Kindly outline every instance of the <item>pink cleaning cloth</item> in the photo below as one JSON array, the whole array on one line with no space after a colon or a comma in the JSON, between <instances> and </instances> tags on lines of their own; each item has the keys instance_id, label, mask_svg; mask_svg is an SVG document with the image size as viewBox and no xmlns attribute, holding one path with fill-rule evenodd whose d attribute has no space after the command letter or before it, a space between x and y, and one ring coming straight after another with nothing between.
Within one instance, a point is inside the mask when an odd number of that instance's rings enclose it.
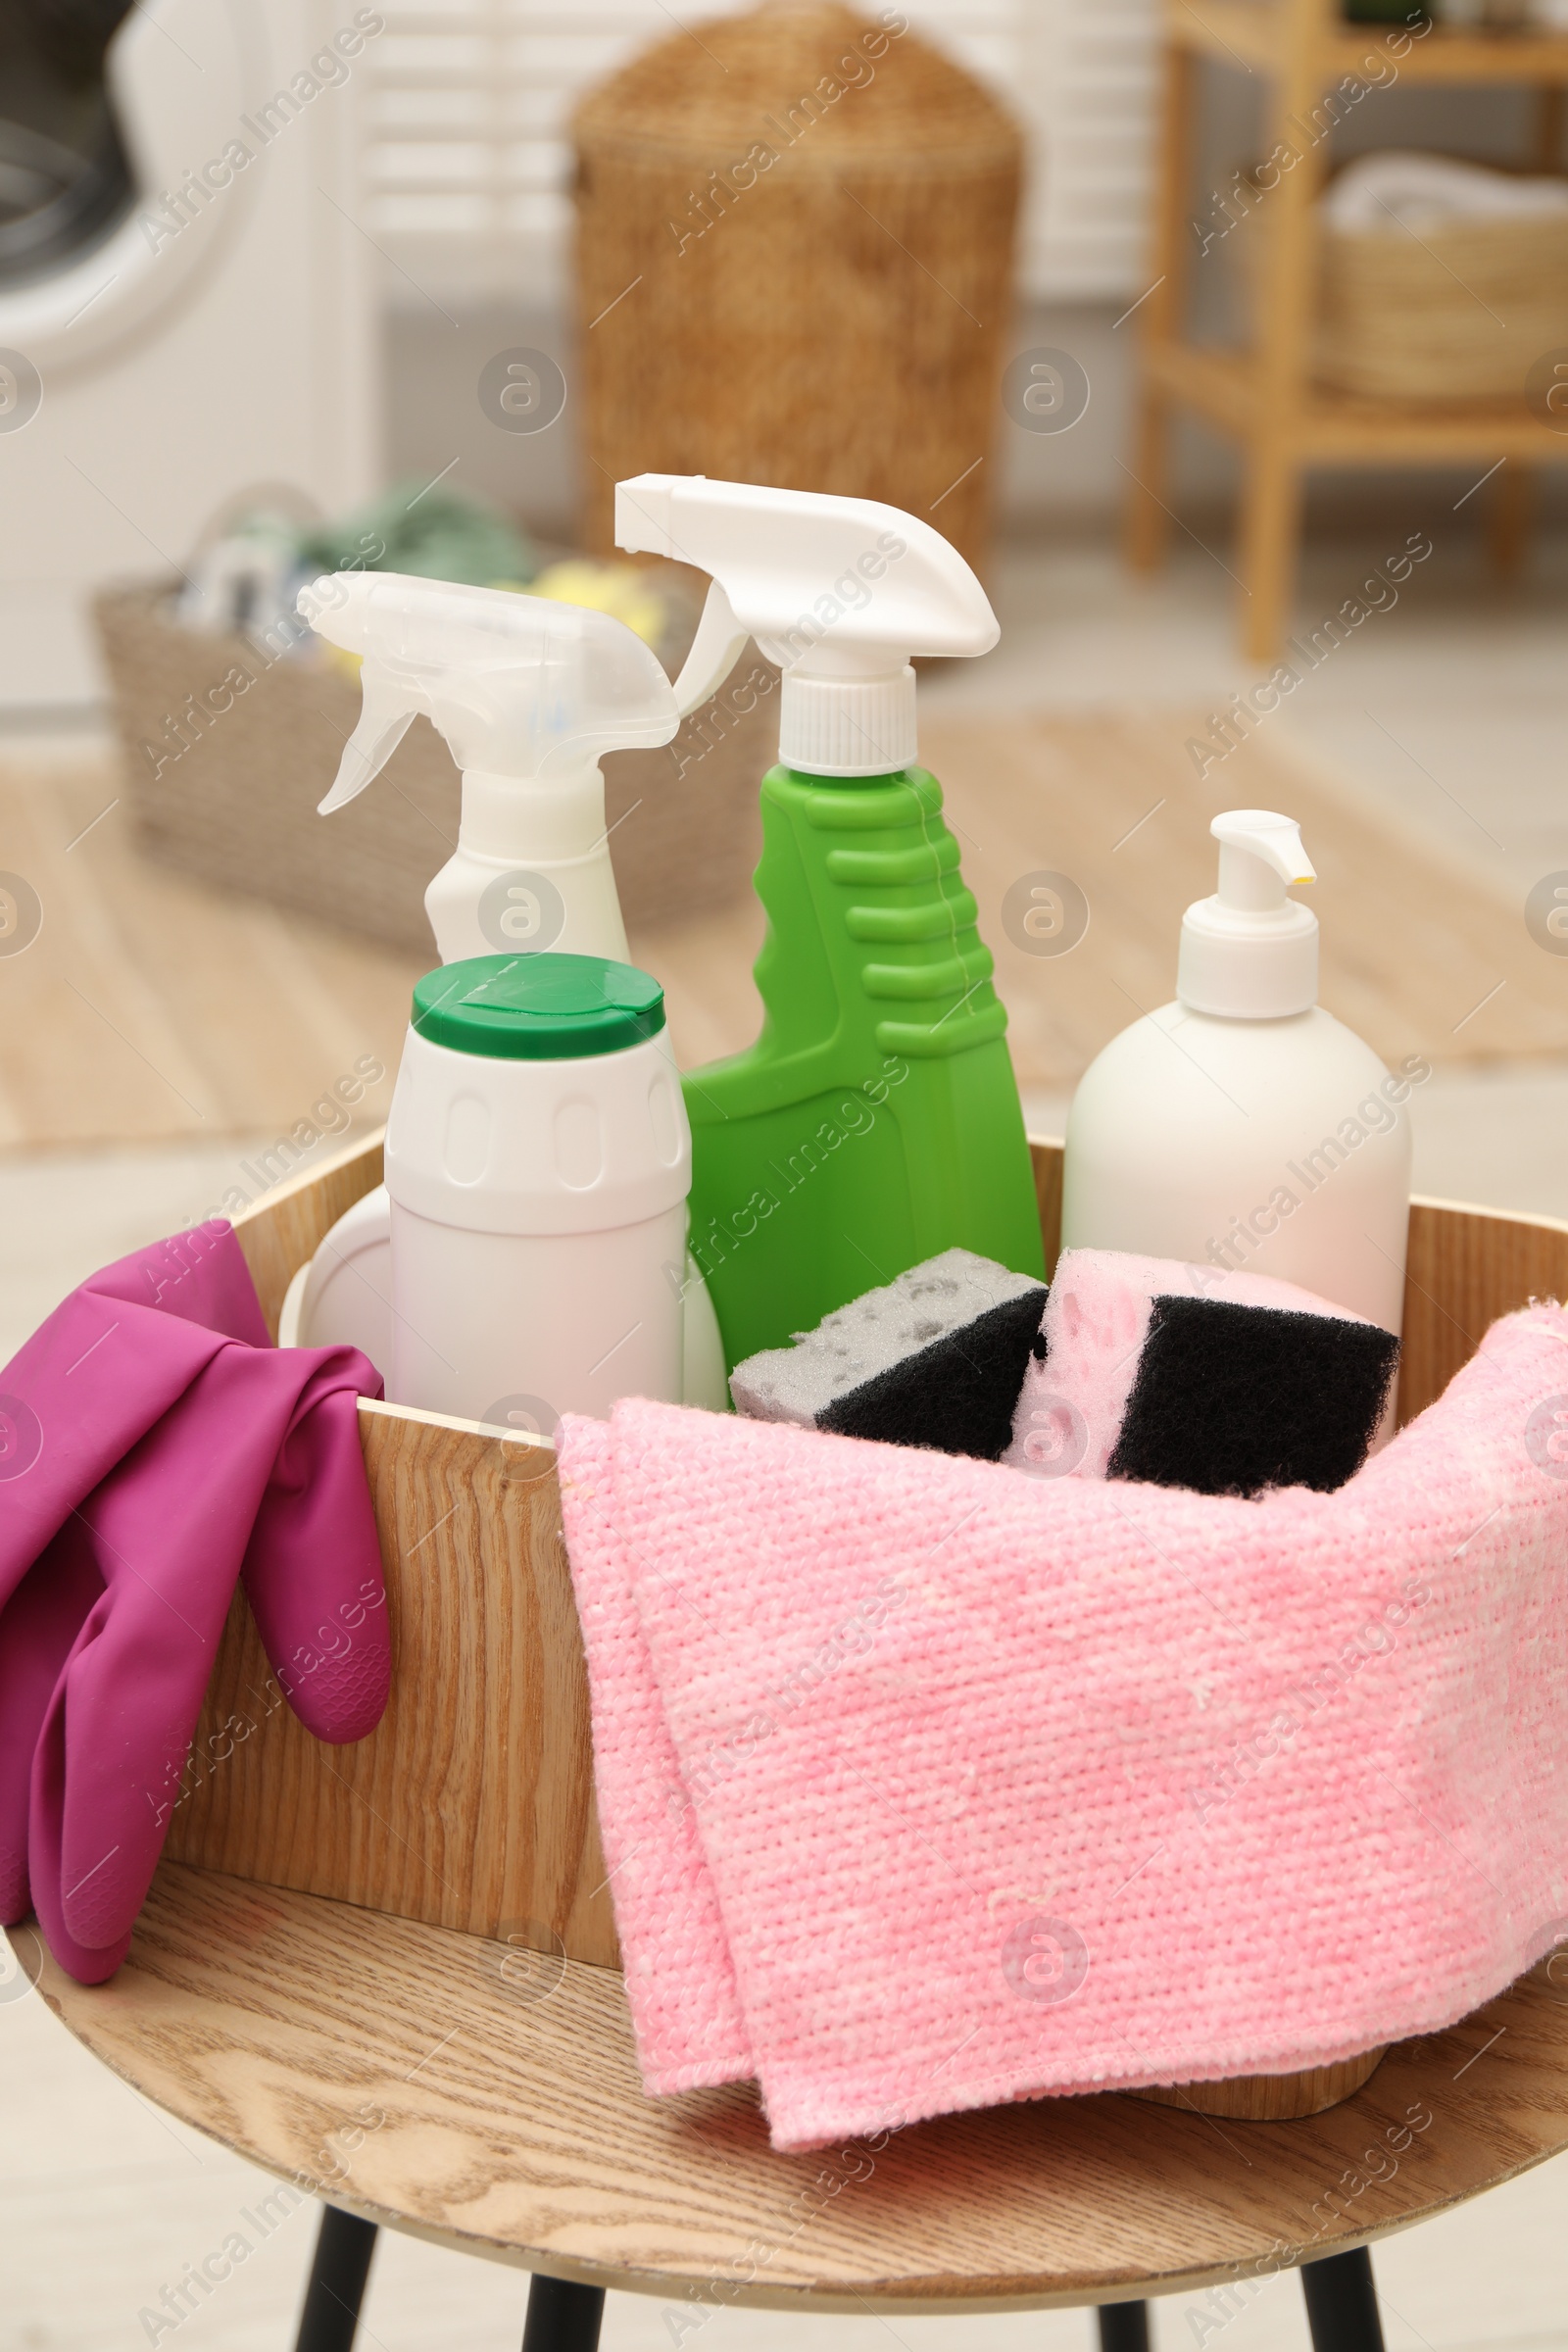
<instances>
[{"instance_id":1,"label":"pink cleaning cloth","mask_svg":"<svg viewBox=\"0 0 1568 2352\"><path fill-rule=\"evenodd\" d=\"M317 1736L339 1743L366 1736L384 1710L390 1662L378 1544L357 1429L358 1397L382 1392L375 1369L352 1348L281 1351L272 1347L233 1230L220 1221L134 1253L97 1274L64 1301L0 1375L0 1922L15 1923L33 1905L53 1953L79 1982L99 1983L119 1966L161 1851L234 1588L240 1577L283 1693Z\"/></svg>"},{"instance_id":2,"label":"pink cleaning cloth","mask_svg":"<svg viewBox=\"0 0 1568 2352\"><path fill-rule=\"evenodd\" d=\"M560 1435L564 1520L588 1656L600 1809L638 2047L650 2090L757 2076L780 2149L1021 2097L1306 2069L1446 2026L1494 1995L1554 1943L1568 1903L1568 1312L1542 1307L1499 1322L1440 1400L1336 1493L1275 1488L1255 1502L1147 1485L1023 1478L1003 1466L633 1400L607 1427L567 1416Z\"/></svg>"},{"instance_id":3,"label":"pink cleaning cloth","mask_svg":"<svg viewBox=\"0 0 1568 2352\"><path fill-rule=\"evenodd\" d=\"M1012 1442L1001 1459L1032 1474L1103 1480L1119 1438L1149 1331L1153 1301L1158 1297L1199 1298L1354 1322L1366 1320L1296 1285L1273 1277L1118 1251L1063 1250L1053 1276L1040 1331L1047 1354L1030 1357L1014 1415Z\"/></svg>"}]
</instances>

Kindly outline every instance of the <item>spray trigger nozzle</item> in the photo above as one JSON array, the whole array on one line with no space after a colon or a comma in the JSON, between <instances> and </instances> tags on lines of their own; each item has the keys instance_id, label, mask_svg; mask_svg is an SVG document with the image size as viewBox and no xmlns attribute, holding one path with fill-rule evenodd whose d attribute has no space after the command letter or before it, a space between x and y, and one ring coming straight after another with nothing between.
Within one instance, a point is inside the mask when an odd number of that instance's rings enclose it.
<instances>
[{"instance_id":1,"label":"spray trigger nozzle","mask_svg":"<svg viewBox=\"0 0 1568 2352\"><path fill-rule=\"evenodd\" d=\"M320 635L361 659L362 713L321 809L329 813L357 796L386 763L415 715L423 714L444 734L460 769L505 783L570 782L609 749L660 747L672 739L680 723L673 691L653 651L623 623L607 612L518 593L392 573L327 574L301 590L297 609Z\"/></svg>"},{"instance_id":2,"label":"spray trigger nozzle","mask_svg":"<svg viewBox=\"0 0 1568 2352\"><path fill-rule=\"evenodd\" d=\"M711 579L695 636L674 686L675 700L682 718L706 704L727 679L747 642L751 631L737 620L721 582Z\"/></svg>"},{"instance_id":3,"label":"spray trigger nozzle","mask_svg":"<svg viewBox=\"0 0 1568 2352\"><path fill-rule=\"evenodd\" d=\"M750 637L782 672L779 756L782 763L811 774L858 776L902 771L916 754L914 657L977 657L998 642L999 626L980 583L960 555L925 520L872 500L650 472L615 485L615 538L626 552L657 554L700 567L713 583L676 693L683 714L697 708L718 688Z\"/></svg>"},{"instance_id":4,"label":"spray trigger nozzle","mask_svg":"<svg viewBox=\"0 0 1568 2352\"><path fill-rule=\"evenodd\" d=\"M417 711L408 701L405 692L367 664L362 672L363 703L360 720L345 746L333 784L318 806L318 813L329 814L352 801L376 777L402 740Z\"/></svg>"}]
</instances>

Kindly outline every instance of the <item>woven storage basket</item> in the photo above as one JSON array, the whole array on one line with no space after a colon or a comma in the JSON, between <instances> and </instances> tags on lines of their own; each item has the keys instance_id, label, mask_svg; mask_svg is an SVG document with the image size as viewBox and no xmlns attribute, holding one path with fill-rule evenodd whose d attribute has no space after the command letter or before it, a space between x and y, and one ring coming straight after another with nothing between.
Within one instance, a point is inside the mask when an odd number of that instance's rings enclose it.
<instances>
[{"instance_id":1,"label":"woven storage basket","mask_svg":"<svg viewBox=\"0 0 1568 2352\"><path fill-rule=\"evenodd\" d=\"M1331 231L1325 237L1317 370L1322 381L1346 392L1428 402L1520 394L1531 363L1568 340L1568 215L1534 219L1478 221L1423 231L1420 238L1391 224L1387 231Z\"/></svg>"},{"instance_id":2,"label":"woven storage basket","mask_svg":"<svg viewBox=\"0 0 1568 2352\"><path fill-rule=\"evenodd\" d=\"M360 713L359 682L339 669L267 657L244 639L194 634L177 623L163 584L107 591L95 607L124 758L125 794L147 853L201 879L435 958L421 896L457 842L460 785L447 744L428 724L416 720L375 785L327 820L315 812ZM625 919L633 932L727 906L745 894L760 846L759 779L777 755L777 674L751 647L720 695L685 722L671 747L604 757L612 852ZM658 650L668 668L678 666L694 631L703 581L677 566L660 566L660 585L671 621Z\"/></svg>"},{"instance_id":3,"label":"woven storage basket","mask_svg":"<svg viewBox=\"0 0 1568 2352\"><path fill-rule=\"evenodd\" d=\"M1428 404L1522 396L1527 370L1543 354L1568 342L1568 220L1565 216L1479 221L1412 233L1391 221L1386 229L1351 231L1323 227L1313 373L1323 385L1348 394ZM1255 308L1270 251L1265 203L1256 223L1247 222L1240 243Z\"/></svg>"},{"instance_id":4,"label":"woven storage basket","mask_svg":"<svg viewBox=\"0 0 1568 2352\"><path fill-rule=\"evenodd\" d=\"M1004 329L1007 319L1022 142L1012 120L971 78L913 35L818 0L786 0L661 42L589 97L577 112L577 264L589 489L582 530L601 552L612 542L612 483L643 470L694 473L884 500L933 521L973 562L984 552Z\"/></svg>"}]
</instances>

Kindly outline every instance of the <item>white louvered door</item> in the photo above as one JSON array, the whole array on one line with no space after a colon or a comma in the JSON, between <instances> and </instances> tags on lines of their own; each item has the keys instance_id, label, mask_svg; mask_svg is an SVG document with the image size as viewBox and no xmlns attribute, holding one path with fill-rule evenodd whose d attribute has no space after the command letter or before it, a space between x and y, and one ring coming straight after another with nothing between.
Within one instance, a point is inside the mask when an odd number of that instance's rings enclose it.
<instances>
[{"instance_id":1,"label":"white louvered door","mask_svg":"<svg viewBox=\"0 0 1568 2352\"><path fill-rule=\"evenodd\" d=\"M567 249L569 161L564 126L576 96L633 53L676 28L670 12L652 0L454 0L426 6L379 0L388 29L366 53L372 78L368 124L366 222L389 261L389 291L419 289L448 305L513 295L523 282L545 301L560 293ZM1143 250L1156 43L1156 0L904 0L909 22L995 88L1021 117L1030 138L1031 170L1022 249L1025 290L1059 299L1122 298L1137 290ZM682 0L679 21L699 42L705 19L730 12L709 0Z\"/></svg>"}]
</instances>

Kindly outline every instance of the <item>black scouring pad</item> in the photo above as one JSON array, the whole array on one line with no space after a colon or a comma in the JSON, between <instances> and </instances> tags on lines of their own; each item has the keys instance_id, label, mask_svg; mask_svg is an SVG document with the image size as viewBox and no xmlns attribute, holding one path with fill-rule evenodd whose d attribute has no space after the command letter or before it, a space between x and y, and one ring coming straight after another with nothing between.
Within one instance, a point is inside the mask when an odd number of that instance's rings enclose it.
<instances>
[{"instance_id":1,"label":"black scouring pad","mask_svg":"<svg viewBox=\"0 0 1568 2352\"><path fill-rule=\"evenodd\" d=\"M1203 1493L1252 1495L1271 1486L1304 1485L1325 1492L1341 1487L1362 1465L1382 1415L1398 1355L1398 1340L1374 1324L1205 1298L1159 1296L1152 1300L1149 1330L1107 1476L1190 1488Z\"/></svg>"}]
</instances>

